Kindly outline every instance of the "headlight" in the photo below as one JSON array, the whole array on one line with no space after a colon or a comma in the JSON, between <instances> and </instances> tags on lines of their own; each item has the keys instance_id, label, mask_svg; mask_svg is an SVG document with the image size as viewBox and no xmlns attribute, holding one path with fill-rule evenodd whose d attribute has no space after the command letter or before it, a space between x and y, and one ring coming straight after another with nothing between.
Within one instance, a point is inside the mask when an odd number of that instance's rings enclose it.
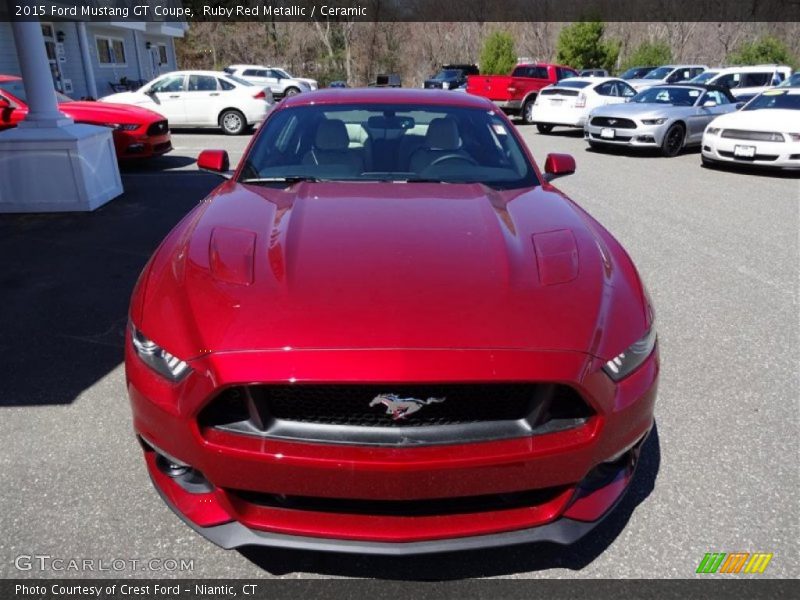
<instances>
[{"instance_id":1,"label":"headlight","mask_svg":"<svg viewBox=\"0 0 800 600\"><path fill-rule=\"evenodd\" d=\"M665 118L659 118L655 119L643 119L642 122L645 125L660 125L666 122L668 120Z\"/></svg>"},{"instance_id":2,"label":"headlight","mask_svg":"<svg viewBox=\"0 0 800 600\"><path fill-rule=\"evenodd\" d=\"M115 130L129 131L133 131L139 128L141 126L138 124L123 124L107 123L103 126L111 128Z\"/></svg>"},{"instance_id":3,"label":"headlight","mask_svg":"<svg viewBox=\"0 0 800 600\"><path fill-rule=\"evenodd\" d=\"M721 128L715 127L708 127L705 132L709 135L717 135L721 132Z\"/></svg>"},{"instance_id":4,"label":"headlight","mask_svg":"<svg viewBox=\"0 0 800 600\"><path fill-rule=\"evenodd\" d=\"M187 363L174 356L146 337L132 325L131 327L131 337L133 346L140 359L151 368L166 378L174 382L178 382L186 376L191 369Z\"/></svg>"},{"instance_id":5,"label":"headlight","mask_svg":"<svg viewBox=\"0 0 800 600\"><path fill-rule=\"evenodd\" d=\"M656 335L655 326L651 325L650 329L643 337L617 356L604 365L603 369L610 378L615 381L619 381L627 376L637 368L649 357L653 350L656 342Z\"/></svg>"},{"instance_id":6,"label":"headlight","mask_svg":"<svg viewBox=\"0 0 800 600\"><path fill-rule=\"evenodd\" d=\"M448 82L443 82L442 87L444 89L449 89L450 87L450 83Z\"/></svg>"},{"instance_id":7,"label":"headlight","mask_svg":"<svg viewBox=\"0 0 800 600\"><path fill-rule=\"evenodd\" d=\"M795 142L800 142L800 133L787 133L786 135L789 137L790 141Z\"/></svg>"}]
</instances>

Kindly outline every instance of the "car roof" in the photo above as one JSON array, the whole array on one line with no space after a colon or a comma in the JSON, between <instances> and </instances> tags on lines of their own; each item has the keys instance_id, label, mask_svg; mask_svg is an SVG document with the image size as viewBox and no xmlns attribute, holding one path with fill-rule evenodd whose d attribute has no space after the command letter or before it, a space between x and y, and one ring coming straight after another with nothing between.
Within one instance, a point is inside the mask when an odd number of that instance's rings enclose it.
<instances>
[{"instance_id":1,"label":"car roof","mask_svg":"<svg viewBox=\"0 0 800 600\"><path fill-rule=\"evenodd\" d=\"M556 83L547 87L557 87L562 84L566 82L585 82L589 84L597 84L612 80L625 81L617 77L606 76L598 77L580 76L563 79Z\"/></svg>"},{"instance_id":2,"label":"car roof","mask_svg":"<svg viewBox=\"0 0 800 600\"><path fill-rule=\"evenodd\" d=\"M285 99L281 103L280 107L287 107L326 104L332 105L341 104L395 103L404 104L460 106L486 109L495 106L488 99L468 94L455 94L451 91L404 88L376 88L327 88L304 94L298 94Z\"/></svg>"},{"instance_id":3,"label":"car roof","mask_svg":"<svg viewBox=\"0 0 800 600\"><path fill-rule=\"evenodd\" d=\"M783 65L771 64L764 64L760 65L733 66L725 67L717 67L709 70L712 70L724 74L735 72L755 72L762 71L766 69L787 71L791 71L791 67Z\"/></svg>"},{"instance_id":4,"label":"car roof","mask_svg":"<svg viewBox=\"0 0 800 600\"><path fill-rule=\"evenodd\" d=\"M218 77L222 76L223 77L230 75L222 71L200 70L177 70L161 74L156 78L160 78L167 75L206 75Z\"/></svg>"}]
</instances>

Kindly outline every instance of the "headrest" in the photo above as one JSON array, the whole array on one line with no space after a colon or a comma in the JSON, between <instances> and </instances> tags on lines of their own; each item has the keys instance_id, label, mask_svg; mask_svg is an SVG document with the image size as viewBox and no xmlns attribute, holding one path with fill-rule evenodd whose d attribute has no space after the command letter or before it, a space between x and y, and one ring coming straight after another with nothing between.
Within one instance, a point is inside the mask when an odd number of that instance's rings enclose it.
<instances>
[{"instance_id":1,"label":"headrest","mask_svg":"<svg viewBox=\"0 0 800 600\"><path fill-rule=\"evenodd\" d=\"M315 147L320 150L346 150L349 146L349 138L346 127L343 121L330 119L320 122L316 132L315 141Z\"/></svg>"},{"instance_id":2,"label":"headrest","mask_svg":"<svg viewBox=\"0 0 800 600\"><path fill-rule=\"evenodd\" d=\"M456 122L451 118L437 118L430 121L426 136L426 145L428 148L442 150L456 150L460 148L461 142Z\"/></svg>"}]
</instances>

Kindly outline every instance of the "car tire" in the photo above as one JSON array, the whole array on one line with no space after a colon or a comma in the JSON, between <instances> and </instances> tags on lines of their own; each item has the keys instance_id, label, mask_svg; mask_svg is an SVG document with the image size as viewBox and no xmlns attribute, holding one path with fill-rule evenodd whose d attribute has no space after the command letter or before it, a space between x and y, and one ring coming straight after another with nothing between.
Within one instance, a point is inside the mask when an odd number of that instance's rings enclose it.
<instances>
[{"instance_id":1,"label":"car tire","mask_svg":"<svg viewBox=\"0 0 800 600\"><path fill-rule=\"evenodd\" d=\"M290 97L300 93L300 89L299 89L295 87L290 87L285 90L284 95L286 97Z\"/></svg>"},{"instance_id":2,"label":"car tire","mask_svg":"<svg viewBox=\"0 0 800 600\"><path fill-rule=\"evenodd\" d=\"M219 121L220 126L224 134L229 135L239 135L245 132L248 126L246 119L240 111L233 109L224 110L220 116Z\"/></svg>"},{"instance_id":3,"label":"car tire","mask_svg":"<svg viewBox=\"0 0 800 600\"><path fill-rule=\"evenodd\" d=\"M540 134L548 134L552 132L554 126L549 124L536 124L537 129Z\"/></svg>"},{"instance_id":4,"label":"car tire","mask_svg":"<svg viewBox=\"0 0 800 600\"><path fill-rule=\"evenodd\" d=\"M685 136L685 129L683 125L676 123L669 128L663 138L661 146L661 152L663 156L670 157L674 157L678 155L684 146Z\"/></svg>"},{"instance_id":5,"label":"car tire","mask_svg":"<svg viewBox=\"0 0 800 600\"><path fill-rule=\"evenodd\" d=\"M523 123L529 125L534 124L532 116L532 110L535 102L535 98L529 98L523 105L521 111L520 117Z\"/></svg>"}]
</instances>

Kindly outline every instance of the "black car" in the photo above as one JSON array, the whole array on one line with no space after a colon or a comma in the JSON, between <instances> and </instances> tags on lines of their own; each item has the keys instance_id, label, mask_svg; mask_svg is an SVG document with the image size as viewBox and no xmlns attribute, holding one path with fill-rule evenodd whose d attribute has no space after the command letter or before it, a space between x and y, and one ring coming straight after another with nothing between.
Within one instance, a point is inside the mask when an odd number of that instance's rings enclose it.
<instances>
[{"instance_id":1,"label":"black car","mask_svg":"<svg viewBox=\"0 0 800 600\"><path fill-rule=\"evenodd\" d=\"M450 64L448 65L443 65L439 72L434 76L424 82L424 88L429 89L455 89L465 85L467 80L467 76L480 74L477 65L457 64Z\"/></svg>"},{"instance_id":2,"label":"black car","mask_svg":"<svg viewBox=\"0 0 800 600\"><path fill-rule=\"evenodd\" d=\"M641 79L651 71L657 67L654 66L638 66L627 69L626 71L619 75L620 78L626 80L637 79Z\"/></svg>"},{"instance_id":3,"label":"black car","mask_svg":"<svg viewBox=\"0 0 800 600\"><path fill-rule=\"evenodd\" d=\"M369 87L402 87L401 79L400 75L396 74L380 74L376 76L376 82L369 83Z\"/></svg>"}]
</instances>

